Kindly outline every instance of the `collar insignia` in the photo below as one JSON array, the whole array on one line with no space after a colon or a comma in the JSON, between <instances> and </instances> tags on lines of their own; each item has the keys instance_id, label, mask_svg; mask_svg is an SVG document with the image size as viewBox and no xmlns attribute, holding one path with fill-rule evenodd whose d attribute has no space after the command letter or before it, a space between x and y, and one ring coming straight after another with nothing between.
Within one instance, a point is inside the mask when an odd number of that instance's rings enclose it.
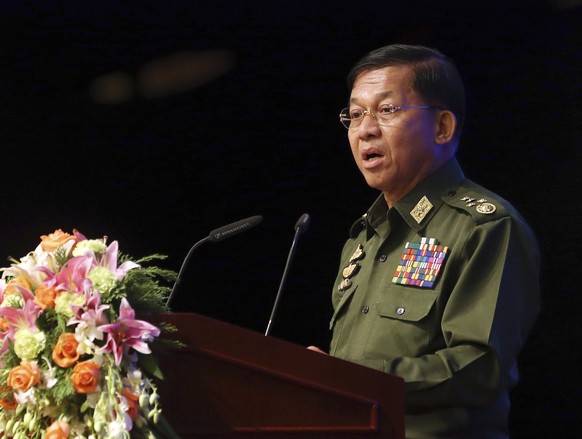
<instances>
[{"instance_id":1,"label":"collar insignia","mask_svg":"<svg viewBox=\"0 0 582 439\"><path fill-rule=\"evenodd\" d=\"M422 221L433 207L433 205L426 196L423 196L410 213L410 214L415 220L419 225Z\"/></svg>"}]
</instances>

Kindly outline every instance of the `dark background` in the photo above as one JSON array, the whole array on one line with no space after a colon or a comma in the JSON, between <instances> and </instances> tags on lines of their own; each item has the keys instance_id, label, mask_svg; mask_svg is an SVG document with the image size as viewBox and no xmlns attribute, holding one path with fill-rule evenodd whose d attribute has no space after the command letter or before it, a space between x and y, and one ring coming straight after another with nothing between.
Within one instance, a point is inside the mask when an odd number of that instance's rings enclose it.
<instances>
[{"instance_id":1,"label":"dark background","mask_svg":"<svg viewBox=\"0 0 582 439\"><path fill-rule=\"evenodd\" d=\"M272 335L299 344L327 345L331 286L336 274L339 254L351 223L366 210L377 194L366 186L352 161L344 129L336 119L348 95L344 78L351 65L367 51L395 41L434 46L454 58L467 83L468 121L458 156L468 176L505 197L519 208L539 236L543 259L543 312L521 358L522 383L513 395L512 429L514 438L575 437L582 432L579 405L582 389L579 371L581 361L580 220L581 154L578 140L581 136L582 8L571 1L486 2L450 1L418 2L243 1L77 2L0 1L0 115L2 196L0 254L21 257L37 245L40 236L59 228L70 232L74 227L93 239L104 234L120 242L121 250L137 257L161 252L169 256L164 266L177 270L191 246L215 228L258 213L265 217L260 227L221 243L207 243L195 253L174 307L178 311L195 311L264 333L293 237L295 221L306 211L311 215L311 227L299 243ZM213 53L232 64L182 91L153 94L144 81L144 66L179 53L192 55L201 70L214 68L205 58ZM116 102L95 98L95 81L113 73L122 78L121 96ZM175 65L169 71L183 72L183 66Z\"/></svg>"}]
</instances>

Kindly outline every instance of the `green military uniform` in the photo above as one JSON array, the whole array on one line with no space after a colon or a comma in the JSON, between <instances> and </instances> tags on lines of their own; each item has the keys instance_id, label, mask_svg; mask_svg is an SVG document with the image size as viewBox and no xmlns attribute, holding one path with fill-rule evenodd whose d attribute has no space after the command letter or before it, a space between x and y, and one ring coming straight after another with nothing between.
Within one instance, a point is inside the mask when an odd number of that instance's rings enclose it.
<instances>
[{"instance_id":1,"label":"green military uniform","mask_svg":"<svg viewBox=\"0 0 582 439\"><path fill-rule=\"evenodd\" d=\"M508 434L509 391L517 382L516 359L539 311L539 254L535 237L519 214L507 201L466 179L456 160L452 159L389 209L382 196L373 204L368 213L352 227L351 237L344 246L340 269L333 293L334 314L331 321L333 332L330 355L403 377L406 391L406 434L408 438L507 438Z\"/></svg>"}]
</instances>

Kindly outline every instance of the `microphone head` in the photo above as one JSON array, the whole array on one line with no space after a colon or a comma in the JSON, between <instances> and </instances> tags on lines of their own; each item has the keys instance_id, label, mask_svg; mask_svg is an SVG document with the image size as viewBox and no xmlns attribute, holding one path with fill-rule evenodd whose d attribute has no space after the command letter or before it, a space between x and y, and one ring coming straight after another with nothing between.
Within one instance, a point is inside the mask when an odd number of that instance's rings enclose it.
<instances>
[{"instance_id":1,"label":"microphone head","mask_svg":"<svg viewBox=\"0 0 582 439\"><path fill-rule=\"evenodd\" d=\"M218 242L236 235L245 231L258 225L262 222L263 218L261 215L256 215L227 225L213 230L209 234L208 239L213 242Z\"/></svg>"},{"instance_id":2,"label":"microphone head","mask_svg":"<svg viewBox=\"0 0 582 439\"><path fill-rule=\"evenodd\" d=\"M310 220L310 217L308 213L304 213L299 219L296 224L295 227L296 232L300 234L304 233L308 228Z\"/></svg>"}]
</instances>

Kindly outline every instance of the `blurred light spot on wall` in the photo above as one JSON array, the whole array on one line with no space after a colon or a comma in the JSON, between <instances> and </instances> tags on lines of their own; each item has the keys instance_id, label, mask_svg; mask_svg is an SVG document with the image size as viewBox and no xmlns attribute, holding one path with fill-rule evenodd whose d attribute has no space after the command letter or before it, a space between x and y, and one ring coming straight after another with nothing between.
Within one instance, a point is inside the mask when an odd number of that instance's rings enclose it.
<instances>
[{"instance_id":1,"label":"blurred light spot on wall","mask_svg":"<svg viewBox=\"0 0 582 439\"><path fill-rule=\"evenodd\" d=\"M126 72L113 72L99 77L93 80L89 88L91 99L95 102L101 104L121 104L137 96L148 99L153 99L186 92L213 80L231 70L235 63L235 57L232 52L225 50L211 50L207 51L182 51L163 58L158 58L148 62L141 66L134 75Z\"/></svg>"}]
</instances>

